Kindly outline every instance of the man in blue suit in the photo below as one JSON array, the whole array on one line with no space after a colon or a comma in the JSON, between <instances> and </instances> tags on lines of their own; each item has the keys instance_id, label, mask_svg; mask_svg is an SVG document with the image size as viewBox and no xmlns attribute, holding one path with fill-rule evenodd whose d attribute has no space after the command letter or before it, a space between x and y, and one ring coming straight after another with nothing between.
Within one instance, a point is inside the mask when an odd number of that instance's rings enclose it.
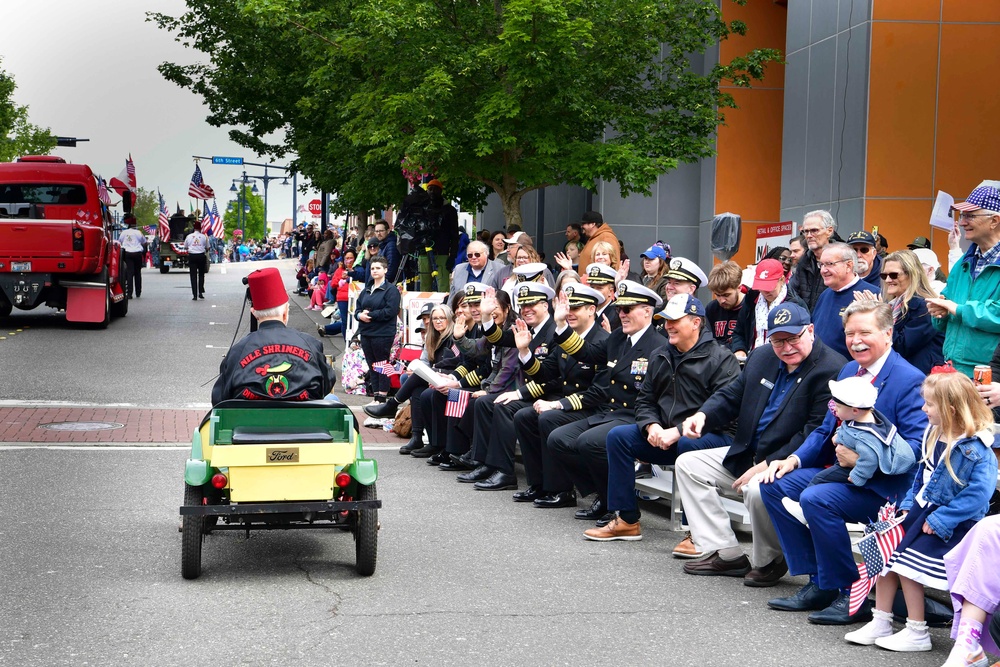
<instances>
[{"instance_id":1,"label":"man in blue suit","mask_svg":"<svg viewBox=\"0 0 1000 667\"><path fill-rule=\"evenodd\" d=\"M913 480L914 470L892 476L878 473L862 487L847 483L830 483L807 487L813 476L836 459L845 468L853 467L858 457L857 453L833 443L831 437L836 427L836 417L831 413L826 416L823 424L812 432L792 455L781 461L772 462L759 487L761 499L773 523L791 574L809 574L809 583L792 596L770 600L768 607L788 611L814 611L807 619L816 624L845 625L871 619L870 609L864 607L852 616L848 610L850 586L859 576L846 526L848 522L866 523L874 520L880 507L887 502L901 502ZM875 407L889 420L912 448L918 461L922 435L927 425L920 390L924 375L891 349L893 317L889 304L875 301L857 301L844 311L845 337L852 359L841 371L839 379L855 376L870 379L879 392ZM781 504L785 496L800 503L808 526L791 516Z\"/></svg>"}]
</instances>

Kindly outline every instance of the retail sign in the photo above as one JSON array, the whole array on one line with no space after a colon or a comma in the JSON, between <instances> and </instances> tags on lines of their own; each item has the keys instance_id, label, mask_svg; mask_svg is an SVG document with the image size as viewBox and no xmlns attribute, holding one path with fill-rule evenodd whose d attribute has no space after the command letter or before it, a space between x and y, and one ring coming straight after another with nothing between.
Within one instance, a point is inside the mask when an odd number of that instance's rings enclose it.
<instances>
[{"instance_id":1,"label":"retail sign","mask_svg":"<svg viewBox=\"0 0 1000 667\"><path fill-rule=\"evenodd\" d=\"M794 226L792 221L771 223L756 226L756 235L755 264L759 262L773 249L780 246L788 247L793 236Z\"/></svg>"}]
</instances>

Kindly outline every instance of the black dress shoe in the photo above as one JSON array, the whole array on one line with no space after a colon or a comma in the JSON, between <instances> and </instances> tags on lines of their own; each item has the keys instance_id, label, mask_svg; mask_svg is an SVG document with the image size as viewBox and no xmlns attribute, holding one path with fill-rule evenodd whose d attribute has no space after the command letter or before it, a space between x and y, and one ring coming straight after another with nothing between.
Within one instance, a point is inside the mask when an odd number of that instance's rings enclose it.
<instances>
[{"instance_id":1,"label":"black dress shoe","mask_svg":"<svg viewBox=\"0 0 1000 667\"><path fill-rule=\"evenodd\" d=\"M738 558L733 560L725 560L716 552L708 557L688 562L682 567L685 574L707 576L723 576L742 577L750 571L751 565L746 555L742 555Z\"/></svg>"},{"instance_id":2,"label":"black dress shoe","mask_svg":"<svg viewBox=\"0 0 1000 667\"><path fill-rule=\"evenodd\" d=\"M453 454L450 454L448 459L438 466L440 470L457 472L462 471L470 471L478 467L476 463L467 464L458 457Z\"/></svg>"},{"instance_id":3,"label":"black dress shoe","mask_svg":"<svg viewBox=\"0 0 1000 667\"><path fill-rule=\"evenodd\" d=\"M767 602L768 606L773 609L787 611L804 611L823 610L834 602L840 593L836 590L822 590L815 583L809 582L792 596L772 599Z\"/></svg>"},{"instance_id":4,"label":"black dress shoe","mask_svg":"<svg viewBox=\"0 0 1000 667\"><path fill-rule=\"evenodd\" d=\"M547 496L536 499L533 504L535 508L553 508L576 507L577 503L577 497L575 491L570 490L547 495Z\"/></svg>"},{"instance_id":5,"label":"black dress shoe","mask_svg":"<svg viewBox=\"0 0 1000 667\"><path fill-rule=\"evenodd\" d=\"M527 489L513 494L513 502L532 502L547 495L541 486L535 485L530 485Z\"/></svg>"},{"instance_id":6,"label":"black dress shoe","mask_svg":"<svg viewBox=\"0 0 1000 667\"><path fill-rule=\"evenodd\" d=\"M451 460L448 454L442 450L436 454L427 459L427 464L433 466L438 466L446 461Z\"/></svg>"},{"instance_id":7,"label":"black dress shoe","mask_svg":"<svg viewBox=\"0 0 1000 667\"><path fill-rule=\"evenodd\" d=\"M751 587L769 587L778 584L781 578L787 573L788 569L787 564L783 556L779 555L775 560L759 568L755 568L745 575L744 581L744 585Z\"/></svg>"},{"instance_id":8,"label":"black dress shoe","mask_svg":"<svg viewBox=\"0 0 1000 667\"><path fill-rule=\"evenodd\" d=\"M420 459L427 459L443 451L443 449L439 447L431 445L425 445L411 452L411 456Z\"/></svg>"},{"instance_id":9,"label":"black dress shoe","mask_svg":"<svg viewBox=\"0 0 1000 667\"><path fill-rule=\"evenodd\" d=\"M576 519L592 521L601 518L607 511L604 501L598 496L593 502L590 508L577 510L574 516Z\"/></svg>"},{"instance_id":10,"label":"black dress shoe","mask_svg":"<svg viewBox=\"0 0 1000 667\"><path fill-rule=\"evenodd\" d=\"M609 524L618 517L615 512L607 512L599 518L596 522L596 527L600 528L605 526Z\"/></svg>"},{"instance_id":11,"label":"black dress shoe","mask_svg":"<svg viewBox=\"0 0 1000 667\"><path fill-rule=\"evenodd\" d=\"M399 404L394 397L390 397L385 402L374 405L367 405L363 407L364 412L370 416L376 418L390 418L395 417Z\"/></svg>"},{"instance_id":12,"label":"black dress shoe","mask_svg":"<svg viewBox=\"0 0 1000 667\"><path fill-rule=\"evenodd\" d=\"M463 483L469 483L478 482L486 479L492 475L494 471L494 469L486 465L480 465L473 470L469 472L457 475L457 481Z\"/></svg>"},{"instance_id":13,"label":"black dress shoe","mask_svg":"<svg viewBox=\"0 0 1000 667\"><path fill-rule=\"evenodd\" d=\"M423 447L422 434L414 433L408 442L400 448L399 453L402 455L408 455L417 450Z\"/></svg>"},{"instance_id":14,"label":"black dress shoe","mask_svg":"<svg viewBox=\"0 0 1000 667\"><path fill-rule=\"evenodd\" d=\"M811 613L806 619L811 623L825 625L848 625L861 622L866 622L872 620L871 604L866 600L859 611L853 615L849 614L849 608L850 598L849 594L840 594L832 604L824 609Z\"/></svg>"},{"instance_id":15,"label":"black dress shoe","mask_svg":"<svg viewBox=\"0 0 1000 667\"><path fill-rule=\"evenodd\" d=\"M512 489L517 489L517 475L506 473L498 470L485 480L476 482L473 486L478 490L485 490L492 491Z\"/></svg>"}]
</instances>

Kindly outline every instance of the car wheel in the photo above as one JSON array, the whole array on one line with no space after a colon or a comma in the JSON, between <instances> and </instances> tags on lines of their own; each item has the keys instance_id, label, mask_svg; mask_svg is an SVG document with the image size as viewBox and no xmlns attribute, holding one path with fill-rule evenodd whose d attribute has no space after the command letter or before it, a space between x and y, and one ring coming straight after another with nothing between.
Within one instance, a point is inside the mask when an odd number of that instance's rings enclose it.
<instances>
[{"instance_id":1,"label":"car wheel","mask_svg":"<svg viewBox=\"0 0 1000 667\"><path fill-rule=\"evenodd\" d=\"M357 511L354 535L356 544L356 572L363 576L370 576L375 572L377 557L378 520L378 509L362 509ZM357 500L377 500L376 484L368 485L358 484Z\"/></svg>"},{"instance_id":2,"label":"car wheel","mask_svg":"<svg viewBox=\"0 0 1000 667\"><path fill-rule=\"evenodd\" d=\"M162 274L166 274L169 272L170 268L169 266L163 265L161 264L159 268L160 273Z\"/></svg>"},{"instance_id":3,"label":"car wheel","mask_svg":"<svg viewBox=\"0 0 1000 667\"><path fill-rule=\"evenodd\" d=\"M204 516L183 515L182 520L182 576L186 579L197 579L201 573L201 565L202 543L204 531ZM193 486L185 484L184 501L184 506L200 506L202 502L202 490L200 486Z\"/></svg>"}]
</instances>

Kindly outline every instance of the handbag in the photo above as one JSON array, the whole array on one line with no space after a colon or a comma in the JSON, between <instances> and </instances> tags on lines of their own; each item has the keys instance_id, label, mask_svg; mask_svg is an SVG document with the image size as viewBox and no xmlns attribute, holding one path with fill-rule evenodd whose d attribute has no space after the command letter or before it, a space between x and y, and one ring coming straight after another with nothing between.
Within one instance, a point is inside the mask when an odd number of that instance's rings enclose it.
<instances>
[{"instance_id":1,"label":"handbag","mask_svg":"<svg viewBox=\"0 0 1000 667\"><path fill-rule=\"evenodd\" d=\"M412 431L411 408L410 404L403 405L396 415L393 423L392 432L397 435L403 438L410 438Z\"/></svg>"}]
</instances>

